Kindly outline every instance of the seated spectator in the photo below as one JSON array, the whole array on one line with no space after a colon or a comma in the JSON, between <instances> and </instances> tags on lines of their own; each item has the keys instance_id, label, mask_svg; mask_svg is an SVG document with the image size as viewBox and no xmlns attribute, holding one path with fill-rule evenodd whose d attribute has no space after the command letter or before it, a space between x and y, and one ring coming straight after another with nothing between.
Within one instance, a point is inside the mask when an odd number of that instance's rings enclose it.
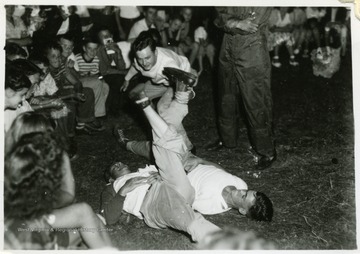
<instances>
[{"instance_id":1,"label":"seated spectator","mask_svg":"<svg viewBox=\"0 0 360 254\"><path fill-rule=\"evenodd\" d=\"M143 8L143 12L144 18L138 21L134 24L130 30L128 38L128 41L132 42L138 37L141 32L149 30L151 28L155 28L155 21L157 14L157 7L149 6L144 6Z\"/></svg>"},{"instance_id":2,"label":"seated spectator","mask_svg":"<svg viewBox=\"0 0 360 254\"><path fill-rule=\"evenodd\" d=\"M27 28L24 23L21 17L13 15L15 10L15 5L7 5L5 6L6 12L6 42L15 43L23 47L26 51L26 46L28 46L32 43L32 39L29 33Z\"/></svg>"},{"instance_id":3,"label":"seated spectator","mask_svg":"<svg viewBox=\"0 0 360 254\"><path fill-rule=\"evenodd\" d=\"M69 159L60 140L53 134L46 132L37 132L23 135L10 151L5 160L4 202L5 232L5 249L75 249L81 240L90 248L111 248L111 242L103 224L93 211L90 206L85 203L71 204L66 204L60 208L59 203L64 196L62 188L66 185L70 189L74 184ZM95 231L81 230L90 228ZM76 228L80 228L79 232Z\"/></svg>"},{"instance_id":4,"label":"seated spectator","mask_svg":"<svg viewBox=\"0 0 360 254\"><path fill-rule=\"evenodd\" d=\"M111 33L114 37L114 40L117 41L119 40L117 23L116 22L116 15L114 11L114 6L104 6L103 8L96 10L93 9L91 12L91 17L93 22L93 26L88 36L85 37L91 37L91 34L94 34L104 27L107 27Z\"/></svg>"},{"instance_id":5,"label":"seated spectator","mask_svg":"<svg viewBox=\"0 0 360 254\"><path fill-rule=\"evenodd\" d=\"M300 64L295 60L294 50L293 52L293 46L295 43L292 33L293 27L294 14L289 12L289 7L281 7L279 8L273 8L269 20L269 29L270 31L268 39L269 48L271 51L274 50L273 60L272 61L272 65L277 68L280 68L282 64L279 59L279 50L281 45L285 44L289 54L290 58L289 62L291 66L296 66Z\"/></svg>"},{"instance_id":6,"label":"seated spectator","mask_svg":"<svg viewBox=\"0 0 360 254\"><path fill-rule=\"evenodd\" d=\"M100 75L99 64L99 59L97 56L98 45L97 40L91 38L83 40L83 53L76 55L75 59L76 65L79 67L78 72L80 75L80 80L84 86L92 89L94 93L95 97L95 117L104 117L106 114L106 108L105 104L109 93L109 87Z\"/></svg>"},{"instance_id":7,"label":"seated spectator","mask_svg":"<svg viewBox=\"0 0 360 254\"><path fill-rule=\"evenodd\" d=\"M6 60L8 61L12 61L16 59L26 59L28 56L27 52L20 46L18 44L14 43L6 43L5 48Z\"/></svg>"},{"instance_id":8,"label":"seated spectator","mask_svg":"<svg viewBox=\"0 0 360 254\"><path fill-rule=\"evenodd\" d=\"M20 107L25 99L25 96L31 86L30 80L21 72L15 68L11 67L11 65L7 65L5 75L5 82L4 105L4 110L15 110Z\"/></svg>"},{"instance_id":9,"label":"seated spectator","mask_svg":"<svg viewBox=\"0 0 360 254\"><path fill-rule=\"evenodd\" d=\"M104 27L97 32L100 45L97 52L97 55L99 59L99 65L100 73L103 77L105 81L109 86L109 93L106 104L106 111L112 115L117 116L119 112L121 106L121 102L120 87L123 82L126 71L126 65L123 57L122 52L118 45L113 41L113 36L108 28Z\"/></svg>"},{"instance_id":10,"label":"seated spectator","mask_svg":"<svg viewBox=\"0 0 360 254\"><path fill-rule=\"evenodd\" d=\"M75 54L73 53L74 47L74 38L71 34L67 33L65 34L64 34L57 36L57 41L60 46L61 46L62 50L62 57L64 58L63 61L65 61L67 67L71 70L79 71L78 70L80 69L75 61ZM76 72L73 71L74 75L76 75Z\"/></svg>"},{"instance_id":11,"label":"seated spectator","mask_svg":"<svg viewBox=\"0 0 360 254\"><path fill-rule=\"evenodd\" d=\"M167 47L175 52L180 55L184 55L184 54L179 46L180 42L180 37L183 26L184 20L183 16L179 15L176 15L170 16L169 20L169 24L168 28L165 28L167 40L167 44L163 47Z\"/></svg>"},{"instance_id":12,"label":"seated spectator","mask_svg":"<svg viewBox=\"0 0 360 254\"><path fill-rule=\"evenodd\" d=\"M119 37L120 40L127 40L130 30L135 23L141 19L142 6L118 6L116 7L115 8L115 17L117 25Z\"/></svg>"},{"instance_id":13,"label":"seated spectator","mask_svg":"<svg viewBox=\"0 0 360 254\"><path fill-rule=\"evenodd\" d=\"M95 110L94 109L95 102L93 90L83 86L80 80L69 69L66 65L61 55L62 49L60 45L56 43L49 43L44 49L44 55L49 64L49 70L56 83L57 87L59 88L58 93L59 96L68 96L72 94L81 93L85 95L81 97L85 100L80 103L73 100L69 101L69 100L65 103L72 113L71 121L68 122L68 130L74 130L75 126L75 118L77 121L76 129L81 132L84 132L91 135L94 132L103 131L104 127L97 121L94 115Z\"/></svg>"},{"instance_id":14,"label":"seated spectator","mask_svg":"<svg viewBox=\"0 0 360 254\"><path fill-rule=\"evenodd\" d=\"M191 66L193 66L194 63L198 55L199 51L199 44L194 42L194 34L196 27L197 29L196 25L192 19L193 13L193 9L190 7L183 7L180 12L184 19L183 26L182 24L180 39L181 41L179 45L182 51L188 58Z\"/></svg>"}]
</instances>

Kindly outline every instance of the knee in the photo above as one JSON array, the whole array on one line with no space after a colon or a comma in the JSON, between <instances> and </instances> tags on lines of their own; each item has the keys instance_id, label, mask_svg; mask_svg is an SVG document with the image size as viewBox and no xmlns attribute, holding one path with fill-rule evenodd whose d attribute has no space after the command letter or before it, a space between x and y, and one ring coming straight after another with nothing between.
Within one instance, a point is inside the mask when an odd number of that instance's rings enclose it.
<instances>
[{"instance_id":1,"label":"knee","mask_svg":"<svg viewBox=\"0 0 360 254\"><path fill-rule=\"evenodd\" d=\"M84 223L96 219L96 216L92 208L87 203L83 202L81 203L79 203L75 204L76 208L74 212L74 214L79 220L80 221Z\"/></svg>"}]
</instances>

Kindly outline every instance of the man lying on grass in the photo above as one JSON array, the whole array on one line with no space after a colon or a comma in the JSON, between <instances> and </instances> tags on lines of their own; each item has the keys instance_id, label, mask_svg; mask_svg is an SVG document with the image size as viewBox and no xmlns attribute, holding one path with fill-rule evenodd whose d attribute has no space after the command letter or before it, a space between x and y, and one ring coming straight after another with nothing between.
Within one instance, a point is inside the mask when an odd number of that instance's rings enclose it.
<instances>
[{"instance_id":1,"label":"man lying on grass","mask_svg":"<svg viewBox=\"0 0 360 254\"><path fill-rule=\"evenodd\" d=\"M165 114L171 112L172 118L161 118L151 106L148 98L142 92L142 98L136 102L141 105L146 116L153 130L153 143L152 147L154 156L158 167L158 172L154 166L147 167L135 173L125 174L129 172L127 166L120 164L119 167L112 167L111 173L117 178L113 185L108 185L102 194L102 210L106 220L110 224L116 223L121 218L122 210L143 219L148 226L158 229L167 228L169 227L189 233L194 241L200 241L209 233L219 230L219 227L206 220L201 214L194 211L191 206L194 202L195 192L189 181L184 170L182 160L182 155L187 154L188 150L183 135L179 134L173 124L179 124L187 113L187 102L191 92L175 92L176 99L172 100L172 94L166 102L171 110L162 112ZM176 109L177 114L173 115L171 109ZM168 120L166 123L164 119Z\"/></svg>"},{"instance_id":2,"label":"man lying on grass","mask_svg":"<svg viewBox=\"0 0 360 254\"><path fill-rule=\"evenodd\" d=\"M193 209L203 214L216 214L228 211L232 208L239 210L241 214L258 221L271 221L273 214L273 210L272 203L266 195L260 192L249 190L246 183L242 179L227 172L217 164L202 159L192 154L188 148L183 153L179 154L191 186L195 189L195 199L192 205ZM163 96L164 104L159 112L160 116L177 129L185 115L180 117L181 113L180 109L187 113L188 111L187 102L177 98L180 93L176 91L174 100L172 99L173 93L171 87ZM115 128L114 133L120 145L127 150L150 159L152 143L148 141L131 141L125 137L123 131L119 128ZM110 174L114 180L120 177L122 172L117 170L111 170ZM177 132L180 135L187 138L186 132ZM187 90L180 87L177 81L177 87L182 90ZM155 157L158 167L158 158ZM183 103L178 103L179 100Z\"/></svg>"}]
</instances>

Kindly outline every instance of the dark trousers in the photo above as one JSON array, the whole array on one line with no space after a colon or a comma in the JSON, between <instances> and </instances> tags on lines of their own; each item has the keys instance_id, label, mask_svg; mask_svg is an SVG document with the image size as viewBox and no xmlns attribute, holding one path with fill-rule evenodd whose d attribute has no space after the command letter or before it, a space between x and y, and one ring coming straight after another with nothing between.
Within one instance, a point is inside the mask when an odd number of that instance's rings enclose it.
<instances>
[{"instance_id":1,"label":"dark trousers","mask_svg":"<svg viewBox=\"0 0 360 254\"><path fill-rule=\"evenodd\" d=\"M266 46L266 39L264 35L258 35L251 37L245 37L241 35L233 35L225 34L220 53L219 62L219 76L220 106L218 122L220 135L225 146L234 148L237 144L238 132L238 125L239 101L240 97L244 107L249 129L250 143L258 154L268 156L272 156L275 150L272 129L272 99L270 82L271 78L271 67L269 55Z\"/></svg>"},{"instance_id":2,"label":"dark trousers","mask_svg":"<svg viewBox=\"0 0 360 254\"><path fill-rule=\"evenodd\" d=\"M121 97L120 88L122 85L124 81L124 75L120 74L112 74L108 75L105 75L104 78L105 82L109 85L109 92L108 97L106 103L106 108L107 112L114 115L119 114L119 111L121 107Z\"/></svg>"}]
</instances>

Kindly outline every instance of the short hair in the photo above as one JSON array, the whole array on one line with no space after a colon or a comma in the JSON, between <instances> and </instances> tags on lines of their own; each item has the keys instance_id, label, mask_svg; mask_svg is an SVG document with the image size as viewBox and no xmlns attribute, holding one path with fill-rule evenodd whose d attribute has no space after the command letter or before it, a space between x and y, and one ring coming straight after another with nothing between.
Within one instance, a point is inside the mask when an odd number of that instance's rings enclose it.
<instances>
[{"instance_id":1,"label":"short hair","mask_svg":"<svg viewBox=\"0 0 360 254\"><path fill-rule=\"evenodd\" d=\"M70 41L74 43L74 35L68 32L68 33L58 35L57 37L57 41L60 42L61 39L64 39Z\"/></svg>"},{"instance_id":2,"label":"short hair","mask_svg":"<svg viewBox=\"0 0 360 254\"><path fill-rule=\"evenodd\" d=\"M271 201L264 193L260 192L256 192L255 196L256 198L255 203L247 212L246 216L252 219L259 221L265 221L269 222L272 220L273 214L273 205Z\"/></svg>"},{"instance_id":3,"label":"short hair","mask_svg":"<svg viewBox=\"0 0 360 254\"><path fill-rule=\"evenodd\" d=\"M44 116L43 114L30 111L31 112L25 112L17 116L13 122L5 137L5 152L8 153L12 150L15 145L21 138L23 136L29 133L40 132L53 131L53 126L49 119Z\"/></svg>"},{"instance_id":4,"label":"short hair","mask_svg":"<svg viewBox=\"0 0 360 254\"><path fill-rule=\"evenodd\" d=\"M5 89L10 89L16 92L20 91L25 88L28 89L30 88L32 84L26 75L24 75L22 71L17 69L13 67L11 63L7 64L6 68L5 81Z\"/></svg>"},{"instance_id":5,"label":"short hair","mask_svg":"<svg viewBox=\"0 0 360 254\"><path fill-rule=\"evenodd\" d=\"M32 62L26 59L17 59L13 61L12 62L13 67L17 69L27 76L30 76L38 73L38 74L42 75L44 74L41 69Z\"/></svg>"},{"instance_id":6,"label":"short hair","mask_svg":"<svg viewBox=\"0 0 360 254\"><path fill-rule=\"evenodd\" d=\"M156 47L156 42L149 31L144 31L139 34L139 35L135 40L132 45L133 51L133 53L135 53L144 49L149 46L152 51L155 51Z\"/></svg>"},{"instance_id":7,"label":"short hair","mask_svg":"<svg viewBox=\"0 0 360 254\"><path fill-rule=\"evenodd\" d=\"M4 198L4 214L7 219L16 219L29 220L36 219L52 211L57 200L57 193L60 188L62 176L62 171L64 150L62 146L61 142L55 134L46 132L47 133L31 133L23 136L16 145L13 151L5 157L5 163Z\"/></svg>"},{"instance_id":8,"label":"short hair","mask_svg":"<svg viewBox=\"0 0 360 254\"><path fill-rule=\"evenodd\" d=\"M50 50L52 49L59 50L61 54L62 52L62 48L60 44L56 41L51 41L45 45L43 49L43 55L47 60L47 55Z\"/></svg>"},{"instance_id":9,"label":"short hair","mask_svg":"<svg viewBox=\"0 0 360 254\"><path fill-rule=\"evenodd\" d=\"M4 48L6 55L6 56L15 55L19 55L25 58L28 56L27 52L20 46L19 45L15 43L7 42Z\"/></svg>"},{"instance_id":10,"label":"short hair","mask_svg":"<svg viewBox=\"0 0 360 254\"><path fill-rule=\"evenodd\" d=\"M82 46L85 46L89 43L99 44L99 40L93 36L91 36L83 38L82 42Z\"/></svg>"},{"instance_id":11,"label":"short hair","mask_svg":"<svg viewBox=\"0 0 360 254\"><path fill-rule=\"evenodd\" d=\"M185 21L183 16L178 13L174 13L176 14L171 15L169 19L169 20L173 21L174 20L179 20L183 23Z\"/></svg>"}]
</instances>

